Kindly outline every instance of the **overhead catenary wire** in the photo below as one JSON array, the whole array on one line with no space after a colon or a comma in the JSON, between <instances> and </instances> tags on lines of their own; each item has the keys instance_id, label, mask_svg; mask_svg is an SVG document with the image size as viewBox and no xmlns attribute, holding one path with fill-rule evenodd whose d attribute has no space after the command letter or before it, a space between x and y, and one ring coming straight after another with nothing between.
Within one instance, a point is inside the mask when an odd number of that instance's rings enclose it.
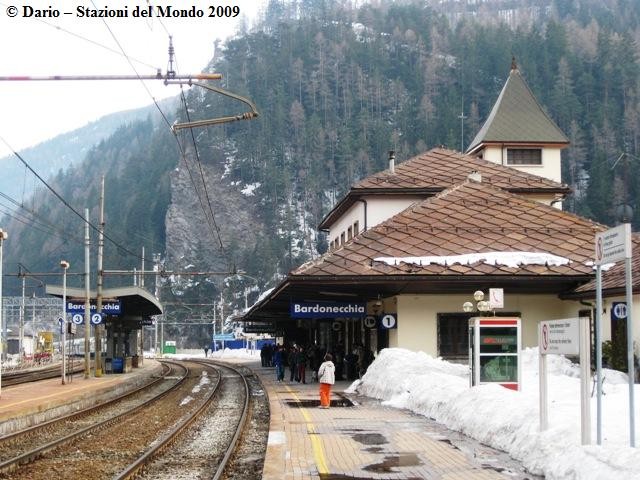
<instances>
[{"instance_id":1,"label":"overhead catenary wire","mask_svg":"<svg viewBox=\"0 0 640 480\"><path fill-rule=\"evenodd\" d=\"M221 238L219 228L215 222L215 218L206 187L206 183L201 169L203 183L203 187L205 191L213 226L209 220L209 216L197 188L195 180L189 168L186 153L170 123L164 113L140 76L134 65L128 58L128 56L121 44L104 18L103 23L129 63L135 74L140 80L148 94L152 99L156 107L159 111L163 119L172 132L188 171L193 185L197 195L206 219L212 234L217 237L222 252L225 254L224 245ZM201 166L195 138L193 138L195 151L198 164ZM182 91L182 97L185 103L186 112L189 118L188 108L186 108L186 99L184 99L184 94ZM199 78L208 76L206 74L195 76ZM172 78L179 78L173 71ZM208 75L219 77L219 75L213 74ZM170 49L170 56L172 59L172 53ZM96 5L92 0L92 4Z\"/></svg>"},{"instance_id":2,"label":"overhead catenary wire","mask_svg":"<svg viewBox=\"0 0 640 480\"><path fill-rule=\"evenodd\" d=\"M99 228L84 218L84 215L79 212L74 208L43 178L38 174L18 152L14 150L12 146L0 135L0 139L12 153L15 156L28 168L41 183L73 213L81 219L83 224L87 224L92 230L99 233ZM139 259L143 259L140 255L130 250L117 242L109 236L103 233L104 238L109 241L115 246L130 255Z\"/></svg>"},{"instance_id":3,"label":"overhead catenary wire","mask_svg":"<svg viewBox=\"0 0 640 480\"><path fill-rule=\"evenodd\" d=\"M198 166L209 210L215 231L220 247L222 253L226 256L226 254L219 227L218 227L206 184L206 180L204 174L195 136L191 128L190 132L194 148L195 156ZM187 120L190 123L190 115L186 98L183 90L181 86L181 96L186 114Z\"/></svg>"}]
</instances>

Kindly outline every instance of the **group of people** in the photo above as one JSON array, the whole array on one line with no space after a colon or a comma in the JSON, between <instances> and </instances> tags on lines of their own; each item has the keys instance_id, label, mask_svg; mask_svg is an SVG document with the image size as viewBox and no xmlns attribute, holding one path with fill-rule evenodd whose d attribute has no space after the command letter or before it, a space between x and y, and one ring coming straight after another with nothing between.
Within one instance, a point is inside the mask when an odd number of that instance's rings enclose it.
<instances>
[{"instance_id":1,"label":"group of people","mask_svg":"<svg viewBox=\"0 0 640 480\"><path fill-rule=\"evenodd\" d=\"M342 345L337 345L332 353L325 353L327 350L315 345L307 348L295 343L288 348L281 345L265 343L260 352L262 367L276 367L276 381L285 382L285 367L289 367L289 382L307 383L308 377L312 381L318 381L320 385L320 408L329 408L330 403L331 387L337 380L355 380L363 374L368 366L373 360L373 354L361 345L354 345L349 353L345 354ZM307 375L309 369L312 375Z\"/></svg>"}]
</instances>

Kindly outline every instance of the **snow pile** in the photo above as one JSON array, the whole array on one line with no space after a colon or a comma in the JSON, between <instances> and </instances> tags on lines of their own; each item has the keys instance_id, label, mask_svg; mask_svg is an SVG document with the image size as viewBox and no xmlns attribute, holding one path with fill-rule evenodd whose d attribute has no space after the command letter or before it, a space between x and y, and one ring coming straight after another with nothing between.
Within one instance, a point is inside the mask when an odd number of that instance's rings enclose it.
<instances>
[{"instance_id":1,"label":"snow pile","mask_svg":"<svg viewBox=\"0 0 640 480\"><path fill-rule=\"evenodd\" d=\"M254 191L261 186L261 182L257 182L252 184L247 184L241 191L242 194L246 196L253 196L255 195Z\"/></svg>"},{"instance_id":2,"label":"snow pile","mask_svg":"<svg viewBox=\"0 0 640 480\"><path fill-rule=\"evenodd\" d=\"M494 266L501 265L512 268L516 268L522 265L537 265L560 266L569 264L570 260L566 258L543 252L527 252L521 251L515 252L494 252L474 253L458 255L442 256L400 257L378 257L373 260L377 262L382 262L392 266L398 265L400 263L413 264L421 266L425 265L436 264L444 266L448 266L456 264L464 265L468 265L480 262Z\"/></svg>"},{"instance_id":3,"label":"snow pile","mask_svg":"<svg viewBox=\"0 0 640 480\"><path fill-rule=\"evenodd\" d=\"M219 350L212 352L210 352L209 357L216 358L226 358L247 359L256 360L259 356L259 352L247 348L233 349L226 348L223 350Z\"/></svg>"},{"instance_id":4,"label":"snow pile","mask_svg":"<svg viewBox=\"0 0 640 480\"><path fill-rule=\"evenodd\" d=\"M640 450L629 448L628 406L628 388L623 375L605 371L603 406L603 446L581 446L580 441L580 392L579 369L564 357L553 355L548 356L547 368L549 376L549 431L539 432L538 393L538 348L524 350L522 358L523 379L521 392L517 392L495 385L485 385L469 388L468 367L435 359L424 353L398 349L383 349L361 380L350 387L361 394L384 400L385 405L412 410L493 447L505 451L522 462L527 469L548 479L640 479ZM596 440L596 396L592 400L592 441ZM636 386L635 397L640 398L640 386ZM636 401L636 418L640 417L640 409Z\"/></svg>"}]
</instances>

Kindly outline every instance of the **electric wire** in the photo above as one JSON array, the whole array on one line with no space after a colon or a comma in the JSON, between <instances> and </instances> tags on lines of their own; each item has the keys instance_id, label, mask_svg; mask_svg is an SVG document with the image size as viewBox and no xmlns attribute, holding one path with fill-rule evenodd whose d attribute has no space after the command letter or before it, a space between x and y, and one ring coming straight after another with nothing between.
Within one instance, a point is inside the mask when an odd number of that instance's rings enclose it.
<instances>
[{"instance_id":1,"label":"electric wire","mask_svg":"<svg viewBox=\"0 0 640 480\"><path fill-rule=\"evenodd\" d=\"M59 225L56 225L23 205L21 205L14 199L8 195L0 191L0 196L13 204L19 209L23 210L32 217L31 218L27 216L19 214L17 210L12 207L0 202L0 205L6 209L3 213L14 218L17 216L24 219L28 222L38 225L42 227L69 237L75 237L75 233L72 233L64 229L61 229ZM77 237L74 239L78 239L81 237Z\"/></svg>"},{"instance_id":2,"label":"electric wire","mask_svg":"<svg viewBox=\"0 0 640 480\"><path fill-rule=\"evenodd\" d=\"M225 253L223 244L217 224L213 228L209 219L208 215L192 174L187 162L186 153L177 136L171 127L171 124L144 82L141 78L140 80L148 94L152 99L156 107L167 125L172 130L176 142L180 151L181 157L183 158L191 179L193 185L197 195L211 233L217 237L221 247L221 251ZM130 66L133 70L136 76L140 76L132 62L128 60L128 57L124 49L105 19L103 19L103 23L127 60ZM206 184L203 176L203 184L206 192ZM199 157L197 153L197 147L194 145L196 149L196 155ZM91 1L95 8L95 2ZM213 216L213 212L211 209L211 213ZM215 222L215 218L211 219Z\"/></svg>"},{"instance_id":3,"label":"electric wire","mask_svg":"<svg viewBox=\"0 0 640 480\"><path fill-rule=\"evenodd\" d=\"M220 230L217 224L207 187L205 178L195 136L192 129L189 128L194 148L195 155L199 170L210 214L216 233L222 254L226 256L225 249L222 240ZM188 122L191 122L187 101L182 86L181 87L181 95Z\"/></svg>"},{"instance_id":4,"label":"electric wire","mask_svg":"<svg viewBox=\"0 0 640 480\"><path fill-rule=\"evenodd\" d=\"M48 183L37 173L19 153L15 151L11 145L0 135L0 139L9 149L34 175L42 184L46 186L49 191L53 193L55 197L59 199L67 208L77 216L93 230L98 233L101 233L99 228L86 219L83 215L74 208ZM115 246L130 255L137 258L142 258L140 255L132 251L120 244L103 232L102 233L103 237Z\"/></svg>"},{"instance_id":5,"label":"electric wire","mask_svg":"<svg viewBox=\"0 0 640 480\"><path fill-rule=\"evenodd\" d=\"M117 55L122 56L122 53L117 50L112 48L97 41L84 36L47 21L41 18L36 18L34 19L52 28L60 31L106 50ZM131 57L131 61L132 60L141 65L148 67L157 71L159 70L159 68L148 63L135 57ZM7 7L10 5L0 1L0 6Z\"/></svg>"}]
</instances>

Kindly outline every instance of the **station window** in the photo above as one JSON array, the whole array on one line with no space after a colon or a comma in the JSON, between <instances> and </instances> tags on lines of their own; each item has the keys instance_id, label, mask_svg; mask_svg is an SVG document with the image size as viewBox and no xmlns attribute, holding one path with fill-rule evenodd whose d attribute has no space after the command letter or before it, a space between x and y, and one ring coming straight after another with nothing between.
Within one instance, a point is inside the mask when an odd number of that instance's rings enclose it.
<instances>
[{"instance_id":1,"label":"station window","mask_svg":"<svg viewBox=\"0 0 640 480\"><path fill-rule=\"evenodd\" d=\"M507 165L542 165L542 150L533 148L516 149L508 148L507 151Z\"/></svg>"},{"instance_id":2,"label":"station window","mask_svg":"<svg viewBox=\"0 0 640 480\"><path fill-rule=\"evenodd\" d=\"M438 355L444 358L455 361L468 360L469 348L469 318L477 315L477 312L473 313L439 313L437 316L437 331ZM520 312L499 312L496 316L515 317L520 317Z\"/></svg>"},{"instance_id":3,"label":"station window","mask_svg":"<svg viewBox=\"0 0 640 480\"><path fill-rule=\"evenodd\" d=\"M347 240L351 240L353 237L353 231L351 225L347 230Z\"/></svg>"},{"instance_id":4,"label":"station window","mask_svg":"<svg viewBox=\"0 0 640 480\"><path fill-rule=\"evenodd\" d=\"M356 236L359 234L359 221L356 220L353 225L353 235Z\"/></svg>"},{"instance_id":5,"label":"station window","mask_svg":"<svg viewBox=\"0 0 640 480\"><path fill-rule=\"evenodd\" d=\"M339 237L336 237L334 240L334 244L335 248L338 248L340 246Z\"/></svg>"},{"instance_id":6,"label":"station window","mask_svg":"<svg viewBox=\"0 0 640 480\"><path fill-rule=\"evenodd\" d=\"M341 243L341 245L344 245L345 243L345 232L342 232L340 237Z\"/></svg>"}]
</instances>

